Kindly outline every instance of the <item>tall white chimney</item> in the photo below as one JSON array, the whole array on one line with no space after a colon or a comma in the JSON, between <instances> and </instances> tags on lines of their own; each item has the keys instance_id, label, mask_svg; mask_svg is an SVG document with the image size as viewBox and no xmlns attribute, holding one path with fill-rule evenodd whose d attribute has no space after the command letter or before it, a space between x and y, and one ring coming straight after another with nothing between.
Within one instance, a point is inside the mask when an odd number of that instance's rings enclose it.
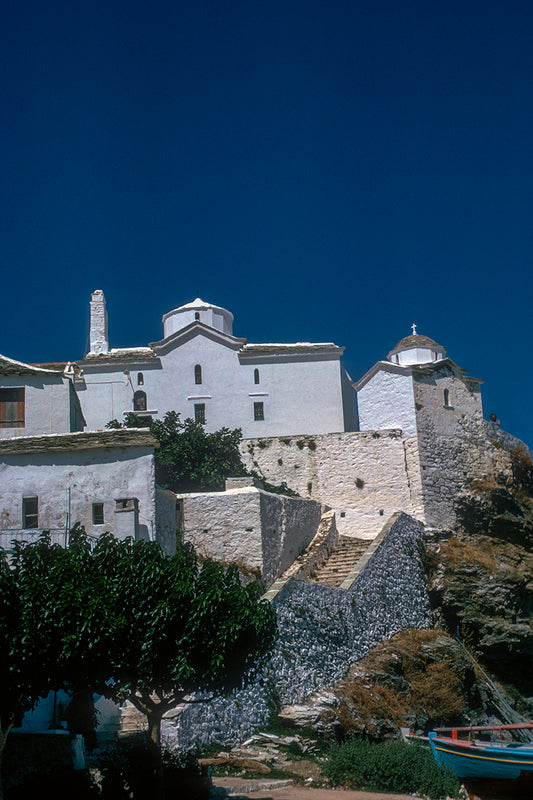
<instances>
[{"instance_id":1,"label":"tall white chimney","mask_svg":"<svg viewBox=\"0 0 533 800\"><path fill-rule=\"evenodd\" d=\"M94 355L101 354L109 352L108 329L108 320L105 297L102 290L96 290L91 294L90 311L90 353Z\"/></svg>"}]
</instances>

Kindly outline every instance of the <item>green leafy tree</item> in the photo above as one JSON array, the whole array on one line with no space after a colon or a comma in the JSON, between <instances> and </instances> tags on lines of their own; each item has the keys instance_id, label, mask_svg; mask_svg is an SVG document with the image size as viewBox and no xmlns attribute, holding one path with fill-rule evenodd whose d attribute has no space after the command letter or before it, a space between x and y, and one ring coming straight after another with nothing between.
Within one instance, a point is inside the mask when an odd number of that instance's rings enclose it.
<instances>
[{"instance_id":1,"label":"green leafy tree","mask_svg":"<svg viewBox=\"0 0 533 800\"><path fill-rule=\"evenodd\" d=\"M269 603L259 601L259 590L255 585L241 586L237 568L226 569L208 560L200 566L191 545L183 545L173 557L165 555L157 543L116 539L107 532L94 545L81 529L74 529L67 550L51 543L45 534L37 544L18 545L10 564L5 553L0 551L0 759L9 731L18 717L51 689L65 687L75 691L87 688L120 702L128 699L147 717L150 741L159 748L162 714L180 702L199 702L232 690L250 678L272 645L276 634L275 615Z\"/></svg>"},{"instance_id":2,"label":"green leafy tree","mask_svg":"<svg viewBox=\"0 0 533 800\"><path fill-rule=\"evenodd\" d=\"M205 431L204 424L188 418L182 421L179 413L171 411L161 420L148 420L131 412L125 415L123 424L114 419L105 426L111 428L133 427L138 428L149 427L152 434L160 443L155 455L156 467L156 481L162 486L178 493L201 491L223 491L226 478L250 475L258 479L266 491L293 496L300 496L283 482L278 485L267 482L263 476L254 471L249 472L243 464L239 448L242 436L241 429L222 428L209 434Z\"/></svg>"},{"instance_id":3,"label":"green leafy tree","mask_svg":"<svg viewBox=\"0 0 533 800\"><path fill-rule=\"evenodd\" d=\"M157 543L116 539L110 534L103 534L90 554L90 569L85 571L83 580L98 586L99 601L88 624L90 642L95 657L77 665L84 683L117 702L128 700L147 717L150 740L159 747L161 720L165 712L180 703L206 702L213 696L229 692L248 680L268 653L276 637L275 613L268 602L259 600L260 589L253 583L242 587L237 567L225 568L209 560L200 565L191 544L182 545L174 556L165 555Z\"/></svg>"},{"instance_id":4,"label":"green leafy tree","mask_svg":"<svg viewBox=\"0 0 533 800\"><path fill-rule=\"evenodd\" d=\"M43 535L39 541L31 546L15 543L15 549L10 558L0 548L0 767L8 734L16 721L42 697L66 684L72 676L72 653L80 646L75 639L80 631L80 602L77 585L70 579L80 571L74 553L50 543L49 537ZM0 798L2 792L0 779Z\"/></svg>"},{"instance_id":5,"label":"green leafy tree","mask_svg":"<svg viewBox=\"0 0 533 800\"><path fill-rule=\"evenodd\" d=\"M239 446L242 436L241 429L230 430L224 427L214 432L206 432L204 424L189 418L182 421L178 412L170 411L160 420L147 420L132 413L127 414L123 425L114 419L106 426L111 428L128 427L149 427L151 432L160 444L156 452L156 479L159 484L176 492L207 491L223 491L226 477L244 476L248 474L240 455Z\"/></svg>"}]
</instances>

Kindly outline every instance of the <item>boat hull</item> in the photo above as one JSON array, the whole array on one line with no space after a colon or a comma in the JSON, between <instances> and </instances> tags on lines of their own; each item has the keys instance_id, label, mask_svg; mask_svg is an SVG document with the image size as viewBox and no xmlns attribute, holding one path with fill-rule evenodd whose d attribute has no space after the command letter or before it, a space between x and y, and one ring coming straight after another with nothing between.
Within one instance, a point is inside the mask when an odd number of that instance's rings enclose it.
<instances>
[{"instance_id":1,"label":"boat hull","mask_svg":"<svg viewBox=\"0 0 533 800\"><path fill-rule=\"evenodd\" d=\"M443 766L451 770L458 778L469 778L511 780L517 780L522 776L533 775L533 747L521 745L491 744L474 744L467 742L438 737L434 734L429 734L430 743L435 760Z\"/></svg>"}]
</instances>

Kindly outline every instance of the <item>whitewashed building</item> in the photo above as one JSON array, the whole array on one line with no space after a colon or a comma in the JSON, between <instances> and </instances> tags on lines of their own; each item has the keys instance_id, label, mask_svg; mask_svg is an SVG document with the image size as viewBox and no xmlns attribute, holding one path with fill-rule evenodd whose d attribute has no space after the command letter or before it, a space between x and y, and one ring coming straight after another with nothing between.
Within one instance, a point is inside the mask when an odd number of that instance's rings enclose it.
<instances>
[{"instance_id":1,"label":"whitewashed building","mask_svg":"<svg viewBox=\"0 0 533 800\"><path fill-rule=\"evenodd\" d=\"M425 417L429 410L435 421L441 418L444 424L466 414L480 421L482 417L482 401L480 387L484 380L467 376L466 371L446 356L446 349L427 336L416 333L416 325L413 325L413 334L402 339L387 355L387 360L379 361L354 384L357 394L360 430L375 430L391 428L400 428L406 437L414 436L420 427L421 418ZM418 397L424 388L425 399Z\"/></svg>"},{"instance_id":2,"label":"whitewashed building","mask_svg":"<svg viewBox=\"0 0 533 800\"><path fill-rule=\"evenodd\" d=\"M13 539L31 540L42 530L49 530L54 541L64 544L69 530L77 523L82 524L89 535L98 536L105 531L110 531L120 538L131 536L136 539L158 540L167 552L174 552L176 542L176 502L173 494L157 487L155 483L154 453L157 443L147 430L126 429L94 432L81 432L15 437L0 440L0 546L9 549Z\"/></svg>"},{"instance_id":3,"label":"whitewashed building","mask_svg":"<svg viewBox=\"0 0 533 800\"><path fill-rule=\"evenodd\" d=\"M331 343L253 344L233 335L233 316L229 311L198 299L163 315L163 338L144 347L114 349L109 347L106 302L102 291L98 290L92 294L90 306L90 350L85 358L77 362L75 383L89 430L101 429L112 419L123 420L126 413L133 411L141 415L160 418L170 409L179 412L182 417L205 421L207 430L213 431L223 427L242 429L244 437L275 436L355 430L357 426L355 396L350 378L340 362L344 348Z\"/></svg>"},{"instance_id":4,"label":"whitewashed building","mask_svg":"<svg viewBox=\"0 0 533 800\"><path fill-rule=\"evenodd\" d=\"M18 437L22 436L71 432L84 430L85 422L78 397L73 385L70 369L51 369L23 363L0 355L0 438Z\"/></svg>"}]
</instances>

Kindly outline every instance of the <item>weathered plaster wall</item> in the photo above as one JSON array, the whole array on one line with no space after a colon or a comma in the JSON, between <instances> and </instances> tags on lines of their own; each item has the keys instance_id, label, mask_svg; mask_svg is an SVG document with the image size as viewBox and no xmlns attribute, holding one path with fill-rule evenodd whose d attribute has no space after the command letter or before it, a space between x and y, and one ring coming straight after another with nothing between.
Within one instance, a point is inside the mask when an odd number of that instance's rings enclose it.
<instances>
[{"instance_id":1,"label":"weathered plaster wall","mask_svg":"<svg viewBox=\"0 0 533 800\"><path fill-rule=\"evenodd\" d=\"M252 486L221 492L178 495L177 498L181 505L181 517L180 526L184 539L191 542L201 554L224 563L236 563L246 570L258 572L267 586L296 559L299 553L315 536L320 522L321 508L317 502L268 493Z\"/></svg>"},{"instance_id":2,"label":"weathered plaster wall","mask_svg":"<svg viewBox=\"0 0 533 800\"><path fill-rule=\"evenodd\" d=\"M351 664L362 657L373 646L403 629L413 627L424 627L430 624L430 609L422 558L423 526L411 517L401 514L350 590L336 589L291 579L274 599L280 635L270 660L263 672L252 685L229 698L216 700L207 707L188 707L183 713L163 721L163 735L168 747L187 748L216 741L236 744L266 721L275 705L299 702L313 691L327 687L344 676Z\"/></svg>"},{"instance_id":3,"label":"weathered plaster wall","mask_svg":"<svg viewBox=\"0 0 533 800\"><path fill-rule=\"evenodd\" d=\"M39 508L38 522L41 529L66 528L69 505L69 488L70 492L71 525L79 521L90 535L98 535L106 530L115 531L115 499L137 497L139 501L139 524L141 538L155 538L155 499L153 450L141 447L108 447L99 449L21 454L0 453L0 531L18 528L22 526L22 497L37 496ZM96 502L104 504L104 525L92 525L92 505Z\"/></svg>"},{"instance_id":4,"label":"weathered plaster wall","mask_svg":"<svg viewBox=\"0 0 533 800\"><path fill-rule=\"evenodd\" d=\"M404 440L399 430L351 432L318 436L284 437L244 440L241 444L243 459L248 468L256 471L266 480L275 484L283 481L303 497L311 497L335 509L337 526L340 534L372 539L377 535L388 517L395 512L401 510L411 513L418 511L419 497L411 495L411 485L416 482L416 476L407 476ZM417 469L416 457L412 462L412 469Z\"/></svg>"}]
</instances>

